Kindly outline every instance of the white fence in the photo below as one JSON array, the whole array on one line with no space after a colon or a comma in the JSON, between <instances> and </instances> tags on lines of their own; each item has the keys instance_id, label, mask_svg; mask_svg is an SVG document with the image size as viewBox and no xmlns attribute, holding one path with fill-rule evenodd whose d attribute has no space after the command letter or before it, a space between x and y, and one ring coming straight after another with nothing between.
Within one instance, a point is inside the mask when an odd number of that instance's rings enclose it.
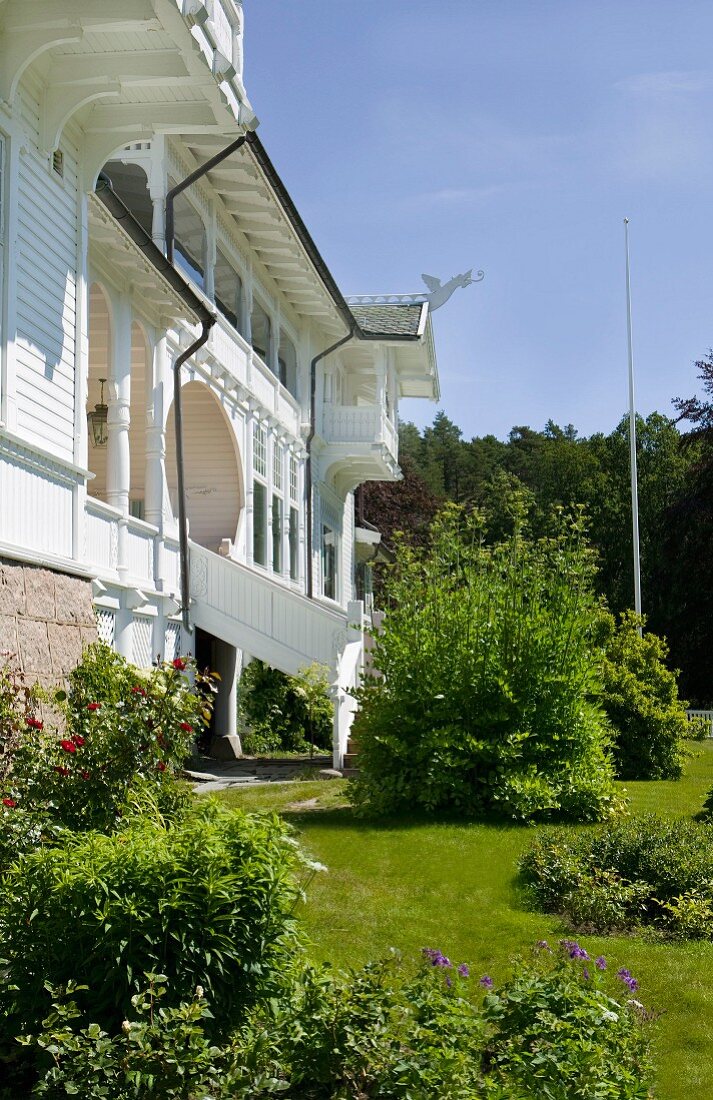
<instances>
[{"instance_id":1,"label":"white fence","mask_svg":"<svg viewBox=\"0 0 713 1100\"><path fill-rule=\"evenodd\" d=\"M396 457L398 453L398 435L395 427L388 418L384 409L377 405L359 406L324 405L324 436L331 443L382 443L386 445L390 453Z\"/></svg>"},{"instance_id":2,"label":"white fence","mask_svg":"<svg viewBox=\"0 0 713 1100\"><path fill-rule=\"evenodd\" d=\"M706 736L713 739L713 710L690 709L685 712L689 723L702 724L707 724L708 730Z\"/></svg>"}]
</instances>

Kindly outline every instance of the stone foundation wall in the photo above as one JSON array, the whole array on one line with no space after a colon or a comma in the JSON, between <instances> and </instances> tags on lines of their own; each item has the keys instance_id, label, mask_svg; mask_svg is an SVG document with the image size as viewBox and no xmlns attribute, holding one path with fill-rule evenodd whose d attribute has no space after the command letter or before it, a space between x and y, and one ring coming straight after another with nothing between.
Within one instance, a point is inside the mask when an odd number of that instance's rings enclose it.
<instances>
[{"instance_id":1,"label":"stone foundation wall","mask_svg":"<svg viewBox=\"0 0 713 1100\"><path fill-rule=\"evenodd\" d=\"M52 686L62 681L81 659L83 647L97 640L96 622L92 605L91 581L37 566L14 562L0 557L0 661L12 658L30 682L38 682L45 686Z\"/></svg>"}]
</instances>

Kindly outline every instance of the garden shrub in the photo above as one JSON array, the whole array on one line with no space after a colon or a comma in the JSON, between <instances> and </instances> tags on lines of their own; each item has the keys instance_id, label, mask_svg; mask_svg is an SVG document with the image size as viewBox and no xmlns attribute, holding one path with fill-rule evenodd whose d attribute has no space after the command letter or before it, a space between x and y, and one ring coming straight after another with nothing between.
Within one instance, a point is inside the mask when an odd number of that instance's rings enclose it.
<instances>
[{"instance_id":1,"label":"garden shrub","mask_svg":"<svg viewBox=\"0 0 713 1100\"><path fill-rule=\"evenodd\" d=\"M44 723L35 712L25 714L22 737L16 737L10 754L11 766L0 788L4 807L35 822L41 829L53 824L81 830L111 828L125 811L132 785L152 790L165 812L181 803L172 778L190 754L196 736L210 715L212 678L195 673L193 689L184 673L190 666L182 657L142 673L101 643L88 647L79 666L70 675L68 691L58 691L55 698L64 711L65 723L61 730Z\"/></svg>"},{"instance_id":2,"label":"garden shrub","mask_svg":"<svg viewBox=\"0 0 713 1100\"><path fill-rule=\"evenodd\" d=\"M557 830L535 842L520 860L521 874L539 908L561 914L573 923L600 933L649 926L667 935L713 939L713 826L677 819L665 821L653 814L575 835Z\"/></svg>"},{"instance_id":3,"label":"garden shrub","mask_svg":"<svg viewBox=\"0 0 713 1100\"><path fill-rule=\"evenodd\" d=\"M252 660L241 674L239 692L241 718L245 726L241 733L243 750L249 754L264 754L278 751L307 752L312 745L321 750L330 750L332 743L333 705L329 694L328 669L316 663L306 667L296 676L290 676L257 660Z\"/></svg>"},{"instance_id":4,"label":"garden shrub","mask_svg":"<svg viewBox=\"0 0 713 1100\"><path fill-rule=\"evenodd\" d=\"M7 1026L35 1029L49 1009L45 983L58 987L73 981L87 987L76 998L86 1018L110 1030L127 1015L132 994L140 990L145 972L164 974L170 982L174 1004L191 998L197 985L203 986L214 1010L216 1030L228 1028L245 1006L264 994L295 943L294 907L301 894L296 874L301 865L299 851L277 818L229 811L210 801L201 801L175 823L140 815L129 816L122 828L109 836L96 832L65 834L61 845L39 849L20 857L5 873L0 911L0 940L12 1008Z\"/></svg>"},{"instance_id":5,"label":"garden shrub","mask_svg":"<svg viewBox=\"0 0 713 1100\"><path fill-rule=\"evenodd\" d=\"M623 779L659 779L680 777L685 756L683 740L690 735L686 715L686 702L679 698L677 674L667 667L668 648L664 639L650 632L639 635L638 628L645 623L632 612L624 612L617 627L613 617L608 615L602 619L606 634L603 673L604 693L601 700L614 731L613 753L618 776Z\"/></svg>"},{"instance_id":6,"label":"garden shrub","mask_svg":"<svg viewBox=\"0 0 713 1100\"><path fill-rule=\"evenodd\" d=\"M11 657L0 664L0 785L6 781L11 767L12 755L20 743L27 727L27 719L35 716L41 705L37 686L28 684L24 675L14 664Z\"/></svg>"},{"instance_id":7,"label":"garden shrub","mask_svg":"<svg viewBox=\"0 0 713 1100\"><path fill-rule=\"evenodd\" d=\"M566 941L553 953L543 942L528 961L518 963L513 976L498 989L488 976L471 980L467 965L455 966L437 950L425 950L419 970L405 970L395 957L344 974L302 963L295 968L279 994L247 1010L234 1034L218 1046L209 1043L210 1001L201 987L181 1005L164 1007L173 998L166 978L151 975L148 990L134 996L126 1021L112 1033L82 1022L71 985L59 998L40 1032L21 1040L38 1065L40 1078L31 1095L126 1099L138 1096L254 1100L279 1094L290 1100L525 1100L538 1096L559 1100L645 1100L649 1095L648 1014L633 996L638 984L625 968L614 975L601 957L593 963L578 944Z\"/></svg>"},{"instance_id":8,"label":"garden shrub","mask_svg":"<svg viewBox=\"0 0 713 1100\"><path fill-rule=\"evenodd\" d=\"M518 527L508 540L491 547L483 544L481 518L450 505L434 523L430 547L424 552L401 544L387 584L388 606L381 631L375 636L374 663L380 674L367 679L357 695L360 706L352 731L359 745L360 774L352 792L357 806L372 813L417 809L475 815L494 813L520 821L564 817L575 820L596 820L608 816L614 805L608 726L596 699L601 694L599 633L600 609L592 585L594 564L578 518L562 518L556 537L530 541Z\"/></svg>"}]
</instances>

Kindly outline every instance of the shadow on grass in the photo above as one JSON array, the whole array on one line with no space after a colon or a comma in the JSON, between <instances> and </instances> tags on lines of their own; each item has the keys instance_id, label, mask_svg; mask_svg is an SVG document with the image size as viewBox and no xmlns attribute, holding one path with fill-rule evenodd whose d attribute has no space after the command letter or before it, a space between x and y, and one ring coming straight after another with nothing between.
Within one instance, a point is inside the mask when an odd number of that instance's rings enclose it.
<instances>
[{"instance_id":1,"label":"shadow on grass","mask_svg":"<svg viewBox=\"0 0 713 1100\"><path fill-rule=\"evenodd\" d=\"M406 830L441 828L469 830L475 828L486 828L492 832L509 833L527 833L537 827L533 824L509 821L495 816L465 817L456 813L444 814L411 813L400 815L368 816L357 815L351 806L315 808L308 810L280 810L280 816L298 828L317 826L332 829L347 829L359 832L400 832Z\"/></svg>"}]
</instances>

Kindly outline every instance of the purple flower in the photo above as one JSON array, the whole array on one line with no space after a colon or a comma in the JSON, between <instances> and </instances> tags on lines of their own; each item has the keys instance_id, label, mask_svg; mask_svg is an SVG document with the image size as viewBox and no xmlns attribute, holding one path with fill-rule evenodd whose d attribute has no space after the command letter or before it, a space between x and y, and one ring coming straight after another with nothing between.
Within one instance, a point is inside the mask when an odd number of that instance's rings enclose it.
<instances>
[{"instance_id":1,"label":"purple flower","mask_svg":"<svg viewBox=\"0 0 713 1100\"><path fill-rule=\"evenodd\" d=\"M583 967L583 976L586 981L590 980L590 973L587 967Z\"/></svg>"},{"instance_id":2,"label":"purple flower","mask_svg":"<svg viewBox=\"0 0 713 1100\"><path fill-rule=\"evenodd\" d=\"M596 967L601 971L606 970L607 966L606 961L604 957L600 955L595 962Z\"/></svg>"},{"instance_id":3,"label":"purple flower","mask_svg":"<svg viewBox=\"0 0 713 1100\"><path fill-rule=\"evenodd\" d=\"M582 948L576 941L566 940L560 941L561 945L568 953L571 959L581 959L588 960L589 956L585 949Z\"/></svg>"},{"instance_id":4,"label":"purple flower","mask_svg":"<svg viewBox=\"0 0 713 1100\"><path fill-rule=\"evenodd\" d=\"M450 968L452 964L448 958L442 954L439 950L430 948L423 948L422 953L431 963L435 967Z\"/></svg>"},{"instance_id":5,"label":"purple flower","mask_svg":"<svg viewBox=\"0 0 713 1100\"><path fill-rule=\"evenodd\" d=\"M617 977L619 977L629 989L630 991L635 992L639 986L638 980L633 977L627 968L620 968L617 972Z\"/></svg>"},{"instance_id":6,"label":"purple flower","mask_svg":"<svg viewBox=\"0 0 713 1100\"><path fill-rule=\"evenodd\" d=\"M461 963L457 969L459 975L464 978L469 978L470 974L469 966L465 963Z\"/></svg>"},{"instance_id":7,"label":"purple flower","mask_svg":"<svg viewBox=\"0 0 713 1100\"><path fill-rule=\"evenodd\" d=\"M549 951L551 950L549 946L548 941L543 939L544 940L537 941L536 945L537 949L542 950Z\"/></svg>"},{"instance_id":8,"label":"purple flower","mask_svg":"<svg viewBox=\"0 0 713 1100\"><path fill-rule=\"evenodd\" d=\"M446 976L446 985L449 989L451 987L452 983L450 976Z\"/></svg>"},{"instance_id":9,"label":"purple flower","mask_svg":"<svg viewBox=\"0 0 713 1100\"><path fill-rule=\"evenodd\" d=\"M479 979L479 983L483 988L488 989L492 989L494 983L492 977L485 975Z\"/></svg>"}]
</instances>

